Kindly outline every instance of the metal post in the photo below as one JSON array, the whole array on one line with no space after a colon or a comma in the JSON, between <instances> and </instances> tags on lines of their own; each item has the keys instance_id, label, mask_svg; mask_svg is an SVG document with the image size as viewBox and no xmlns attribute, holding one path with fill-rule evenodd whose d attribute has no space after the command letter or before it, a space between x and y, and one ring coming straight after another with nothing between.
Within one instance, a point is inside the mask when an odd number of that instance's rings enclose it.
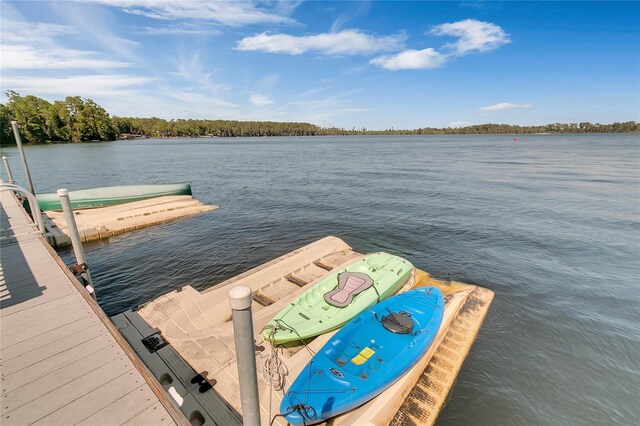
<instances>
[{"instance_id":1,"label":"metal post","mask_svg":"<svg viewBox=\"0 0 640 426\"><path fill-rule=\"evenodd\" d=\"M88 268L83 247L69 198L69 194L67 189L57 189L57 195L59 196L67 225L69 236L71 240L77 264L80 269L80 274L84 281L85 287L94 299L97 300Z\"/></svg>"},{"instance_id":2,"label":"metal post","mask_svg":"<svg viewBox=\"0 0 640 426\"><path fill-rule=\"evenodd\" d=\"M35 195L35 193L28 166L27 164L25 155L23 149L22 142L19 130L17 121L13 120L12 119L11 124L15 138L19 154L24 168L25 174L29 188L30 192Z\"/></svg>"},{"instance_id":3,"label":"metal post","mask_svg":"<svg viewBox=\"0 0 640 426\"><path fill-rule=\"evenodd\" d=\"M15 184L15 180L14 179L8 162L8 158L6 156L2 156L2 160L8 176L9 182L11 184Z\"/></svg>"},{"instance_id":4,"label":"metal post","mask_svg":"<svg viewBox=\"0 0 640 426\"><path fill-rule=\"evenodd\" d=\"M233 327L239 380L243 422L244 426L260 426L260 413L254 338L251 306L252 302L252 292L250 288L245 286L237 286L229 291L229 303L232 310Z\"/></svg>"}]
</instances>

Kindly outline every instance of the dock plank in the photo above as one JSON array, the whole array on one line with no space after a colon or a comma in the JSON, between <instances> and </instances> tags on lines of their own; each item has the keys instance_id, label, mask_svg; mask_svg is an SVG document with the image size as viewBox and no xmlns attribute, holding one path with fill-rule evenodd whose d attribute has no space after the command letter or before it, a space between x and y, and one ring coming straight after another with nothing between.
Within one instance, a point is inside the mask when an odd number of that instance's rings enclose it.
<instances>
[{"instance_id":1,"label":"dock plank","mask_svg":"<svg viewBox=\"0 0 640 426\"><path fill-rule=\"evenodd\" d=\"M57 291L47 288L43 289L41 297L36 298L5 308L0 311L0 317L5 317L31 308L37 306L74 294L72 291ZM0 284L0 299L2 294L2 287Z\"/></svg>"},{"instance_id":2,"label":"dock plank","mask_svg":"<svg viewBox=\"0 0 640 426\"><path fill-rule=\"evenodd\" d=\"M84 319L80 319L63 325L51 332L43 336L36 336L21 342L20 344L7 347L2 346L1 351L3 361L9 360L13 358L48 345L60 339L62 339L72 334L91 327L99 321L95 319L88 320Z\"/></svg>"},{"instance_id":3,"label":"dock plank","mask_svg":"<svg viewBox=\"0 0 640 426\"><path fill-rule=\"evenodd\" d=\"M38 421L50 415L60 409L69 405L80 398L90 395L95 390L104 387L104 385L120 377L124 377L128 380L129 372L134 368L129 364L129 369L123 372L123 366L126 365L124 360L117 359L90 372L86 375L78 378L56 389L56 392L49 392L31 400L27 403L20 406L13 410L8 411L3 411L3 418L10 418L13 422L21 424L30 424ZM94 397L96 405L103 402ZM85 417L76 417L77 421Z\"/></svg>"},{"instance_id":4,"label":"dock plank","mask_svg":"<svg viewBox=\"0 0 640 426\"><path fill-rule=\"evenodd\" d=\"M67 350L71 347L82 345L91 345L95 343L96 339L100 337L104 338L108 336L108 332L105 328L95 327L88 327L76 333L58 339L47 345L25 353L10 359L3 359L2 366L2 372L5 377L18 371L24 368L28 368L43 360L59 354Z\"/></svg>"},{"instance_id":5,"label":"dock plank","mask_svg":"<svg viewBox=\"0 0 640 426\"><path fill-rule=\"evenodd\" d=\"M147 386L140 386L122 397L82 420L83 424L98 426L103 426L120 425L132 419L136 414L140 414L155 405L153 392ZM146 423L150 425L156 423Z\"/></svg>"},{"instance_id":6,"label":"dock plank","mask_svg":"<svg viewBox=\"0 0 640 426\"><path fill-rule=\"evenodd\" d=\"M130 371L123 373L116 377L98 386L94 386L92 391L88 392L38 421L33 424L38 425L67 425L75 423L84 423L84 419L100 411L119 399L129 396L135 399L135 395L129 395L145 382L141 375L132 367ZM147 407L139 407L133 410L132 414L136 414L144 410Z\"/></svg>"},{"instance_id":7,"label":"dock plank","mask_svg":"<svg viewBox=\"0 0 640 426\"><path fill-rule=\"evenodd\" d=\"M81 379L85 377L95 370L106 365L114 366L115 360L110 352L98 351L85 357L62 368L53 371L45 375L41 376L30 382L22 384L15 388L7 387L3 401L3 410L13 410L36 398L48 393L57 391L65 385L73 382L77 379ZM124 357L123 353L120 358Z\"/></svg>"},{"instance_id":8,"label":"dock plank","mask_svg":"<svg viewBox=\"0 0 640 426\"><path fill-rule=\"evenodd\" d=\"M71 293L67 293L64 297L52 300L46 305L37 305L9 315L4 315L2 322L3 326L15 333L24 334L24 330L28 329L35 334L41 334L37 328L50 322L60 317L60 313L67 313L75 311L81 298L77 294ZM82 312L91 313L90 308L80 310ZM8 330L2 333L3 337L10 335ZM44 330L50 329L45 327Z\"/></svg>"},{"instance_id":9,"label":"dock plank","mask_svg":"<svg viewBox=\"0 0 640 426\"><path fill-rule=\"evenodd\" d=\"M18 370L14 373L4 375L1 381L4 389L8 391L45 376L48 372L57 370L73 363L83 358L99 351L109 352L114 359L121 355L116 351L112 351L116 347L110 339L99 336L88 343L82 344L68 348L64 351L50 357L41 359L40 361L27 367Z\"/></svg>"},{"instance_id":10,"label":"dock plank","mask_svg":"<svg viewBox=\"0 0 640 426\"><path fill-rule=\"evenodd\" d=\"M5 321L10 322L2 317L2 329L0 333L0 338L2 341L3 346L11 346L20 343L33 337L42 335L52 331L63 325L79 320L92 317L92 312L88 307L79 304L73 309L61 312L44 309L38 312L43 318L42 322L37 323L32 327L18 325L15 329L5 325Z\"/></svg>"},{"instance_id":11,"label":"dock plank","mask_svg":"<svg viewBox=\"0 0 640 426\"><path fill-rule=\"evenodd\" d=\"M165 426L170 426L175 424L162 408L162 405L158 402L139 414L125 422L123 425L130 426L146 426L150 425Z\"/></svg>"}]
</instances>

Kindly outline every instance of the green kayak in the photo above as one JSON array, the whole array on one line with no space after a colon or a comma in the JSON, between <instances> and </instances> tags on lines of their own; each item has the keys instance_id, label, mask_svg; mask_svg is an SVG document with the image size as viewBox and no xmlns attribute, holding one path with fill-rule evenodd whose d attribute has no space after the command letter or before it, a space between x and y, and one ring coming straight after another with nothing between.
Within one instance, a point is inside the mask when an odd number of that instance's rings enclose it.
<instances>
[{"instance_id":1,"label":"green kayak","mask_svg":"<svg viewBox=\"0 0 640 426\"><path fill-rule=\"evenodd\" d=\"M413 267L411 263L399 257L380 252L367 255L342 269L324 278L278 313L269 323L262 333L263 337L274 344L278 344L306 339L339 328L364 310L394 294L409 280Z\"/></svg>"},{"instance_id":2,"label":"green kayak","mask_svg":"<svg viewBox=\"0 0 640 426\"><path fill-rule=\"evenodd\" d=\"M190 184L170 184L168 185L143 185L121 186L105 187L74 191L69 192L72 209L86 209L110 206L164 196L181 195L192 195ZM62 210L59 198L57 194L39 194L37 198L42 211Z\"/></svg>"}]
</instances>

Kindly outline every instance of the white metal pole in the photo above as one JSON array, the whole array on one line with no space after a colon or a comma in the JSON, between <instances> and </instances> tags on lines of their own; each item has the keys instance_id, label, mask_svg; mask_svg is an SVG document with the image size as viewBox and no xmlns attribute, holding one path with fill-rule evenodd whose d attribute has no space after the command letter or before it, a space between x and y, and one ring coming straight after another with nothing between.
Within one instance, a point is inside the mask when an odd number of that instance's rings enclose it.
<instances>
[{"instance_id":1,"label":"white metal pole","mask_svg":"<svg viewBox=\"0 0 640 426\"><path fill-rule=\"evenodd\" d=\"M44 225L44 221L42 217L42 213L40 209L39 204L36 198L31 193L27 197L30 206L31 214L41 233L46 237L46 230Z\"/></svg>"},{"instance_id":2,"label":"white metal pole","mask_svg":"<svg viewBox=\"0 0 640 426\"><path fill-rule=\"evenodd\" d=\"M8 162L8 158L6 156L2 156L2 160L8 176L9 182L11 184L15 184L15 180L14 179Z\"/></svg>"},{"instance_id":3,"label":"white metal pole","mask_svg":"<svg viewBox=\"0 0 640 426\"><path fill-rule=\"evenodd\" d=\"M57 195L59 196L67 225L69 236L71 240L73 249L76 259L78 265L84 265L84 270L80 275L85 279L85 287L96 301L96 297L91 278L89 272L84 251L70 201L69 194L67 189L57 189Z\"/></svg>"},{"instance_id":4,"label":"white metal pole","mask_svg":"<svg viewBox=\"0 0 640 426\"><path fill-rule=\"evenodd\" d=\"M35 195L35 193L28 166L27 163L23 148L20 134L17 121L13 120L12 119L11 124L15 138L19 154L24 168L25 174L29 188L30 192Z\"/></svg>"},{"instance_id":5,"label":"white metal pole","mask_svg":"<svg viewBox=\"0 0 640 426\"><path fill-rule=\"evenodd\" d=\"M237 286L229 291L229 303L232 310L233 327L239 380L243 422L244 426L260 426L260 419L259 394L258 389L255 350L251 304L252 304L252 290L246 286Z\"/></svg>"}]
</instances>

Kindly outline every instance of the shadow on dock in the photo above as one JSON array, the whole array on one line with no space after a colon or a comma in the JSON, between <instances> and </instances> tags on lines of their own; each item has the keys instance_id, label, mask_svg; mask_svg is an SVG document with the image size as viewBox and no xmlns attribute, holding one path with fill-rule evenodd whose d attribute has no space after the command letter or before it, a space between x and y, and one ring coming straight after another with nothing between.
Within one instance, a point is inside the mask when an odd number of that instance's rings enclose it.
<instances>
[{"instance_id":1,"label":"shadow on dock","mask_svg":"<svg viewBox=\"0 0 640 426\"><path fill-rule=\"evenodd\" d=\"M7 308L41 296L46 288L45 286L39 286L32 270L23 253L21 247L16 243L19 238L28 238L28 236L23 236L11 229L8 220L8 216L6 211L0 204L0 227L2 231L0 243L2 247L0 251L0 307Z\"/></svg>"}]
</instances>

